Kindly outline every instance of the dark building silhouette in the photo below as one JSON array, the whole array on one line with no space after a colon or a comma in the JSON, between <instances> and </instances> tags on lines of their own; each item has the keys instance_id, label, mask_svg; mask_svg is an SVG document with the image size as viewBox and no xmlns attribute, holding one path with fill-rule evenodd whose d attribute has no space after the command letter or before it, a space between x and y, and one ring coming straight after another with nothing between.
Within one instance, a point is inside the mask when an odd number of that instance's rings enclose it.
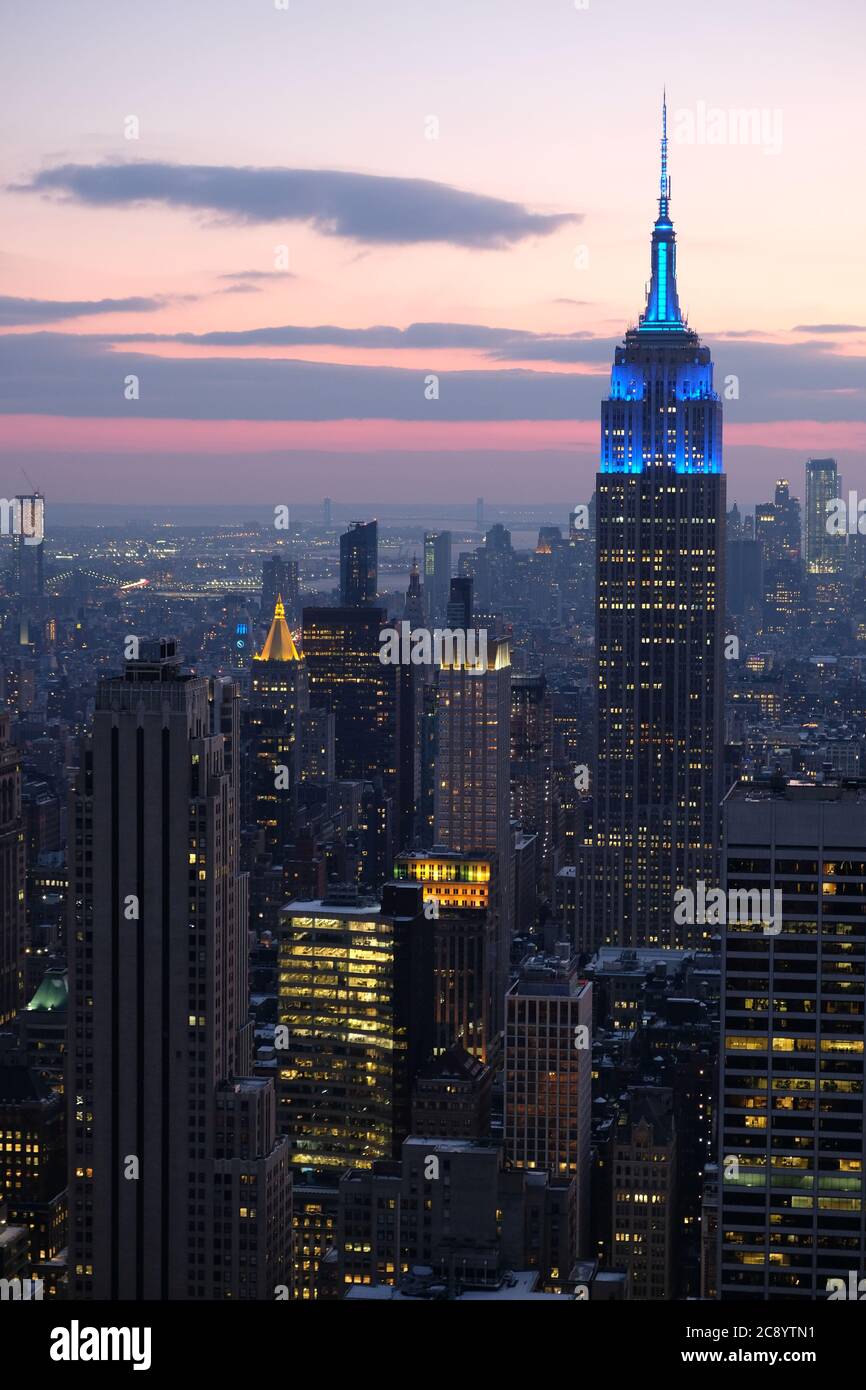
<instances>
[{"instance_id":1,"label":"dark building silhouette","mask_svg":"<svg viewBox=\"0 0 866 1390\"><path fill-rule=\"evenodd\" d=\"M100 680L91 736L83 741L80 773L70 801L68 1160L70 1211L70 1288L74 1297L119 1299L268 1298L291 1279L291 1179L287 1147L276 1139L273 1082L250 1079L252 1025L248 1018L246 877L239 873L239 690L229 681L213 682L184 672L173 638L144 642L121 676ZM248 1195L255 1189L257 1207L273 1217L252 1227ZM238 1262L238 1241L243 1237L256 1261Z\"/></svg>"},{"instance_id":2,"label":"dark building silhouette","mask_svg":"<svg viewBox=\"0 0 866 1390\"><path fill-rule=\"evenodd\" d=\"M22 810L20 759L17 748L10 741L11 715L0 712L0 1026L13 1018L20 1006L25 938L25 828Z\"/></svg>"},{"instance_id":3,"label":"dark building silhouette","mask_svg":"<svg viewBox=\"0 0 866 1390\"><path fill-rule=\"evenodd\" d=\"M481 1139L489 1135L493 1076L492 1069L457 1042L444 1052L430 1060L417 1074L413 1093L411 1133L421 1136L468 1139Z\"/></svg>"},{"instance_id":4,"label":"dark building silhouette","mask_svg":"<svg viewBox=\"0 0 866 1390\"><path fill-rule=\"evenodd\" d=\"M377 596L378 576L378 545L377 522L374 520L366 523L352 523L349 530L340 536L340 593L342 605L346 607L363 607L375 604Z\"/></svg>"},{"instance_id":5,"label":"dark building silhouette","mask_svg":"<svg viewBox=\"0 0 866 1390\"><path fill-rule=\"evenodd\" d=\"M263 619L268 622L279 598L282 602L289 621L294 622L299 619L299 582L297 561L275 554L262 563L262 595L260 612Z\"/></svg>"},{"instance_id":6,"label":"dark building silhouette","mask_svg":"<svg viewBox=\"0 0 866 1390\"><path fill-rule=\"evenodd\" d=\"M334 716L335 771L339 779L366 781L379 773L394 782L397 769L396 688L395 667L380 662L380 633L387 618L383 608L340 607L303 609L303 650L309 674L310 705L330 709Z\"/></svg>"}]
</instances>

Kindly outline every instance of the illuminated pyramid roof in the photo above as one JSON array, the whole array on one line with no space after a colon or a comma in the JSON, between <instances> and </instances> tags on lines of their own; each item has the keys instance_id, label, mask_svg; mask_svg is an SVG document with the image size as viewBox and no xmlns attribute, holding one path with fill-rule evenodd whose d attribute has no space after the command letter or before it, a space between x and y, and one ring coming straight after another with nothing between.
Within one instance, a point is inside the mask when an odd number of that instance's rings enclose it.
<instances>
[{"instance_id":1,"label":"illuminated pyramid roof","mask_svg":"<svg viewBox=\"0 0 866 1390\"><path fill-rule=\"evenodd\" d=\"M68 1002L68 988L66 971L59 969L48 969L44 976L32 999L25 1007L27 1011L45 1011L66 1010Z\"/></svg>"},{"instance_id":2,"label":"illuminated pyramid roof","mask_svg":"<svg viewBox=\"0 0 866 1390\"><path fill-rule=\"evenodd\" d=\"M302 660L285 618L285 610L281 595L278 595L271 627L261 652L253 659L263 661L287 662Z\"/></svg>"}]
</instances>

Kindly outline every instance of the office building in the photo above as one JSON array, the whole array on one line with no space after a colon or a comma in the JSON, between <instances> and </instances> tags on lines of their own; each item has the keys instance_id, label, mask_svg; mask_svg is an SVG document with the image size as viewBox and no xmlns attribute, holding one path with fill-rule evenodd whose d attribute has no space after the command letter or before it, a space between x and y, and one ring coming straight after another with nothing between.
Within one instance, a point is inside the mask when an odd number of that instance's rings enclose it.
<instances>
[{"instance_id":1,"label":"office building","mask_svg":"<svg viewBox=\"0 0 866 1390\"><path fill-rule=\"evenodd\" d=\"M482 1139L488 1136L490 1127L493 1070L459 1044L455 1043L443 1053L432 1058L418 1073L413 1090L411 1131L414 1135L445 1138Z\"/></svg>"},{"instance_id":2,"label":"office building","mask_svg":"<svg viewBox=\"0 0 866 1390\"><path fill-rule=\"evenodd\" d=\"M278 599L282 604L290 622L297 622L299 618L299 585L298 564L296 560L274 554L262 563L262 593L260 613L266 622L275 609Z\"/></svg>"},{"instance_id":3,"label":"office building","mask_svg":"<svg viewBox=\"0 0 866 1390\"><path fill-rule=\"evenodd\" d=\"M397 775L398 732L395 667L380 662L380 633L387 619L384 608L339 607L303 609L303 650L309 675L310 706L330 710L334 716L335 775L341 780L364 781L381 774L394 786Z\"/></svg>"},{"instance_id":4,"label":"office building","mask_svg":"<svg viewBox=\"0 0 866 1390\"><path fill-rule=\"evenodd\" d=\"M441 623L445 616L448 602L451 571L451 553L452 537L450 531L431 531L424 534L423 588L428 620L433 625Z\"/></svg>"},{"instance_id":5,"label":"office building","mask_svg":"<svg viewBox=\"0 0 866 1390\"><path fill-rule=\"evenodd\" d=\"M290 1173L287 1148L276 1139L273 1083L249 1080L252 1026L248 1019L246 878L239 873L238 799L239 691L230 681L211 682L184 671L173 639L141 642L137 659L127 660L123 675L100 680L91 736L82 743L80 773L70 801L68 1161L70 1294L78 1299L274 1298L274 1287L291 1279ZM272 1213L272 1221L255 1224L257 1211ZM257 1259L239 1263L243 1246Z\"/></svg>"},{"instance_id":6,"label":"office building","mask_svg":"<svg viewBox=\"0 0 866 1390\"><path fill-rule=\"evenodd\" d=\"M424 915L420 886L392 882L383 888L381 905L352 889L332 890L324 900L291 902L284 910L279 931L279 1024L287 1030L284 1048L278 1049L280 1128L288 1137L294 1165L324 1169L371 1165L374 1159L395 1156L410 1127L411 1083L432 1049L433 999L433 925Z\"/></svg>"},{"instance_id":7,"label":"office building","mask_svg":"<svg viewBox=\"0 0 866 1390\"><path fill-rule=\"evenodd\" d=\"M347 1289L402 1285L406 1277L424 1280L426 1270L440 1287L438 1297L454 1297L462 1288L497 1290L513 1270L533 1271L541 1288L554 1292L568 1281L574 1262L574 1180L555 1181L546 1173L506 1166L501 1147L469 1140L412 1136L404 1143L399 1161L374 1163L370 1169L350 1170L341 1177L332 1296L345 1296Z\"/></svg>"},{"instance_id":8,"label":"office building","mask_svg":"<svg viewBox=\"0 0 866 1390\"><path fill-rule=\"evenodd\" d=\"M437 846L429 851L402 853L395 861L394 876L397 881L420 883L433 930L434 950L434 1049L439 1054L458 1042L477 1058L488 1060L494 1055L495 1034L492 1021L493 1000L500 983L500 937L496 855L481 853L462 854Z\"/></svg>"},{"instance_id":9,"label":"office building","mask_svg":"<svg viewBox=\"0 0 866 1390\"><path fill-rule=\"evenodd\" d=\"M721 1067L719 1127L720 1240L719 1297L740 1300L809 1300L828 1296L828 1280L862 1276L866 1246L863 1158L864 1110L864 960L866 956L866 783L854 780L820 785L776 779L775 786L735 785L725 800L724 881L729 903L735 891L747 907L723 928L723 976L724 1042ZM771 913L758 895L781 893L781 919L775 915L776 899L770 896Z\"/></svg>"},{"instance_id":10,"label":"office building","mask_svg":"<svg viewBox=\"0 0 866 1390\"><path fill-rule=\"evenodd\" d=\"M549 899L552 891L554 847L553 709L552 696L544 675L519 675L511 675L511 744L510 748L511 816L523 829L536 837L537 856L536 877L542 895Z\"/></svg>"},{"instance_id":11,"label":"office building","mask_svg":"<svg viewBox=\"0 0 866 1390\"><path fill-rule=\"evenodd\" d=\"M300 723L300 781L324 786L335 780L335 718L333 712L320 706L302 712Z\"/></svg>"},{"instance_id":12,"label":"office building","mask_svg":"<svg viewBox=\"0 0 866 1390\"><path fill-rule=\"evenodd\" d=\"M548 1170L554 1179L576 1177L576 1219L580 1254L589 1222L592 1007L592 987L580 974L569 943L563 943L552 956L527 956L506 996L504 1081L505 1085L504 1137L509 1159L522 1167Z\"/></svg>"},{"instance_id":13,"label":"office building","mask_svg":"<svg viewBox=\"0 0 866 1390\"><path fill-rule=\"evenodd\" d=\"M494 1033L501 1033L505 990L514 916L513 841L510 822L510 751L511 663L508 639L487 637L487 660L482 670L464 661L441 665L438 672L434 836L435 844L461 854L495 852L497 863L497 940L491 1018Z\"/></svg>"},{"instance_id":14,"label":"office building","mask_svg":"<svg viewBox=\"0 0 866 1390\"><path fill-rule=\"evenodd\" d=\"M340 586L341 604L345 607L367 607L376 603L378 583L378 546L377 523L375 520L366 523L352 523L349 530L340 536Z\"/></svg>"},{"instance_id":15,"label":"office building","mask_svg":"<svg viewBox=\"0 0 866 1390\"><path fill-rule=\"evenodd\" d=\"M807 573L814 575L834 574L841 569L846 537L831 534L827 524L830 517L830 503L840 497L840 485L836 460L831 458L810 458L806 465L805 560Z\"/></svg>"},{"instance_id":16,"label":"office building","mask_svg":"<svg viewBox=\"0 0 866 1390\"><path fill-rule=\"evenodd\" d=\"M243 772L249 783L249 801L244 821L260 828L266 850L275 851L287 842L291 829L292 794L301 777L301 727L309 706L307 667L288 626L282 596L278 593L275 600L273 620L261 652L254 656L251 664L249 697L243 712L244 746Z\"/></svg>"},{"instance_id":17,"label":"office building","mask_svg":"<svg viewBox=\"0 0 866 1390\"><path fill-rule=\"evenodd\" d=\"M24 1227L29 1233L28 1278L40 1277L40 1266L57 1258L66 1245L66 1172L64 1103L61 1097L49 1089L35 1070L29 1066L25 1050L4 1050L0 1056L0 1204L6 1202L9 1221L15 1226Z\"/></svg>"},{"instance_id":18,"label":"office building","mask_svg":"<svg viewBox=\"0 0 866 1390\"><path fill-rule=\"evenodd\" d=\"M626 1104L620 1112L613 1138L613 1196L611 1265L626 1274L626 1299L646 1301L670 1300L676 1296L676 1272L674 1260L674 1243L676 1230L677 1146L672 1092L667 1088L643 1086L629 1088Z\"/></svg>"}]
</instances>

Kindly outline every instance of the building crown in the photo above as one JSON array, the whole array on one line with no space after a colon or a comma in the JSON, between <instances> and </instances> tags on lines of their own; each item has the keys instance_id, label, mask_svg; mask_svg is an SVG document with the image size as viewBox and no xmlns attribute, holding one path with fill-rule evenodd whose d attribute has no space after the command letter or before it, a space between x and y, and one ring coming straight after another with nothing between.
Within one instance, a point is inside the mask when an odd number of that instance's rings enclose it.
<instances>
[{"instance_id":1,"label":"building crown","mask_svg":"<svg viewBox=\"0 0 866 1390\"><path fill-rule=\"evenodd\" d=\"M285 618L285 609L281 594L277 596L272 624L261 652L253 660L287 662L302 660Z\"/></svg>"}]
</instances>

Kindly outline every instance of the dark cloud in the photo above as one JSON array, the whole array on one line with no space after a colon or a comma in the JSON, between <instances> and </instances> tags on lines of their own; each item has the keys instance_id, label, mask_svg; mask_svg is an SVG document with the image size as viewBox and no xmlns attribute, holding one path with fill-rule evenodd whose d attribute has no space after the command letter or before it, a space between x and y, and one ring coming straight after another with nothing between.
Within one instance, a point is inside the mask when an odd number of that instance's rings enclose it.
<instances>
[{"instance_id":1,"label":"dark cloud","mask_svg":"<svg viewBox=\"0 0 866 1390\"><path fill-rule=\"evenodd\" d=\"M439 400L425 399L426 369L241 357L170 358L132 350L111 336L43 332L0 335L0 412L128 418L319 420L386 418L401 420L575 420L596 418L606 383L600 374L511 368L439 372ZM738 423L796 419L859 420L866 418L866 357L838 355L809 344L791 345L716 341L716 387L723 395L727 376L737 376L738 398L725 401L726 420ZM124 378L131 373L140 377L140 400L124 400ZM595 362L602 339L572 345L574 351L586 350L585 362ZM521 339L516 350L522 357L533 345ZM390 333L400 330L361 330Z\"/></svg>"},{"instance_id":2,"label":"dark cloud","mask_svg":"<svg viewBox=\"0 0 866 1390\"><path fill-rule=\"evenodd\" d=\"M331 325L282 325L240 330L215 330L203 333L180 332L174 334L128 333L121 335L105 335L106 340L139 342L170 341L205 347L279 347L330 346L365 349L418 350L462 349L479 351L491 360L512 361L533 360L569 363L610 362L617 338L597 337L587 332L557 335L537 334L533 331L462 323L412 323L405 328L383 325L352 329Z\"/></svg>"},{"instance_id":3,"label":"dark cloud","mask_svg":"<svg viewBox=\"0 0 866 1390\"><path fill-rule=\"evenodd\" d=\"M793 332L804 332L830 335L862 332L866 332L866 326L853 324L811 324L807 325L798 325L794 327Z\"/></svg>"},{"instance_id":4,"label":"dark cloud","mask_svg":"<svg viewBox=\"0 0 866 1390\"><path fill-rule=\"evenodd\" d=\"M282 279L293 280L299 278L295 273L284 270L271 270L267 271L257 270L243 270L245 271L231 272L222 274L217 278L224 280L242 282L269 281Z\"/></svg>"},{"instance_id":5,"label":"dark cloud","mask_svg":"<svg viewBox=\"0 0 866 1390\"><path fill-rule=\"evenodd\" d=\"M371 244L405 244L443 242L474 248L502 248L533 235L545 235L581 218L577 214L535 214L522 204L477 194L429 180L379 176L331 170L181 165L157 162L90 165L66 164L42 170L27 183L11 185L12 191L55 195L92 206L137 206L150 203L214 213L234 223L306 222L323 234Z\"/></svg>"},{"instance_id":6,"label":"dark cloud","mask_svg":"<svg viewBox=\"0 0 866 1390\"><path fill-rule=\"evenodd\" d=\"M425 370L252 358L175 359L112 348L106 338L48 333L0 335L0 412L126 418L321 420L363 418L391 418L400 420L569 419L597 413L598 384L584 397L579 377L523 370L449 372L440 374L440 400L425 399ZM124 400L124 380L130 373L139 376L140 399L132 402Z\"/></svg>"},{"instance_id":7,"label":"dark cloud","mask_svg":"<svg viewBox=\"0 0 866 1390\"><path fill-rule=\"evenodd\" d=\"M232 331L213 331L201 334L181 333L171 336L171 340L204 346L332 346L377 349L433 350L444 349L480 350L490 357L512 360L537 356L549 360L580 361L585 359L578 346L578 340L602 345L596 350L601 355L611 356L612 340L593 339L591 334L542 336L523 330L456 323L413 323L404 329L386 325L349 329L330 325L298 326L288 325ZM557 356L558 347L563 355Z\"/></svg>"},{"instance_id":8,"label":"dark cloud","mask_svg":"<svg viewBox=\"0 0 866 1390\"><path fill-rule=\"evenodd\" d=\"M114 299L108 298L92 301L47 300L9 296L0 296L0 326L11 326L43 324L72 318L126 312L152 312L162 308L167 301L161 297L133 297Z\"/></svg>"}]
</instances>

